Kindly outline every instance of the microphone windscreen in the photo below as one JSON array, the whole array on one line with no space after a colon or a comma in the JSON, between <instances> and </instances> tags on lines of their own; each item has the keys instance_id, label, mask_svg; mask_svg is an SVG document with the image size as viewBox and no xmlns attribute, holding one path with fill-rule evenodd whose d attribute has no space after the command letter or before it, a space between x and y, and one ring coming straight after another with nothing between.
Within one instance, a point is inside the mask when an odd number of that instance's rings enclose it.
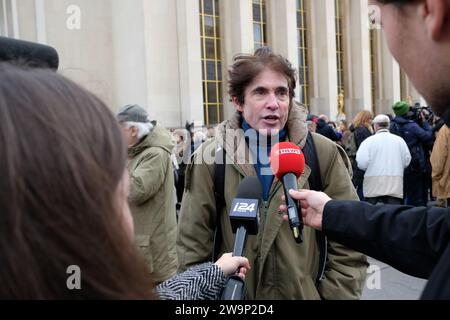
<instances>
[{"instance_id":1,"label":"microphone windscreen","mask_svg":"<svg viewBox=\"0 0 450 320\"><path fill-rule=\"evenodd\" d=\"M296 145L292 143L288 142L283 142L277 144L272 148L270 158L270 164L272 171L277 178L281 180L284 175L288 173L293 173L299 178L304 171L305 163L305 159L303 154L300 148Z\"/></svg>"},{"instance_id":2,"label":"microphone windscreen","mask_svg":"<svg viewBox=\"0 0 450 320\"><path fill-rule=\"evenodd\" d=\"M17 62L25 65L29 67L46 68L57 70L59 65L59 57L57 51L53 48L49 46L31 42L8 38L4 37L0 37L0 61L11 62Z\"/></svg>"},{"instance_id":3,"label":"microphone windscreen","mask_svg":"<svg viewBox=\"0 0 450 320\"><path fill-rule=\"evenodd\" d=\"M238 190L236 196L236 198L247 199L261 199L263 196L262 186L258 178L256 177L245 177L239 185Z\"/></svg>"}]
</instances>

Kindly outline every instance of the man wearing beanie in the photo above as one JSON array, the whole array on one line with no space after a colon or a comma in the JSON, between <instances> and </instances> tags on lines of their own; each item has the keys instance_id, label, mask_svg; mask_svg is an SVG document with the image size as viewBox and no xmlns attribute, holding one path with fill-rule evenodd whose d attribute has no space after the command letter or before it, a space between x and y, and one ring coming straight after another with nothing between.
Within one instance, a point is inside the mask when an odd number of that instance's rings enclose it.
<instances>
[{"instance_id":1,"label":"man wearing beanie","mask_svg":"<svg viewBox=\"0 0 450 320\"><path fill-rule=\"evenodd\" d=\"M405 169L404 178L404 188L405 204L416 206L426 206L428 201L428 196L426 164L428 155L426 153L427 146L431 146L433 142L433 137L431 129L427 121L421 121L421 126L416 122L408 119L408 113L410 109L408 103L403 100L394 104L393 109L395 116L390 127L392 132L402 137L408 146L412 158L409 166ZM420 114L421 118L424 115Z\"/></svg>"},{"instance_id":2,"label":"man wearing beanie","mask_svg":"<svg viewBox=\"0 0 450 320\"><path fill-rule=\"evenodd\" d=\"M178 262L176 250L176 208L173 170L171 156L174 145L170 133L163 128L155 121L149 122L146 110L137 105L127 105L120 110L117 117L128 145L128 162L127 167L130 178L130 193L128 199L134 222L135 242L143 254L153 281L158 284L173 276L178 268Z\"/></svg>"},{"instance_id":3,"label":"man wearing beanie","mask_svg":"<svg viewBox=\"0 0 450 320\"><path fill-rule=\"evenodd\" d=\"M410 107L406 101L400 101L396 103L395 103L393 107L393 110L396 116L404 116L409 112L410 108Z\"/></svg>"}]
</instances>

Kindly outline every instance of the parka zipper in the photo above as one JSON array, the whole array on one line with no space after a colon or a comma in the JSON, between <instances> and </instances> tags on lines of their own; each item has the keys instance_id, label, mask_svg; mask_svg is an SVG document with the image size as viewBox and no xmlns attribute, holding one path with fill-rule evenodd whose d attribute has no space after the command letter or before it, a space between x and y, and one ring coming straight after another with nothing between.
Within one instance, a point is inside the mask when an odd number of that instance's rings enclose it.
<instances>
[{"instance_id":1,"label":"parka zipper","mask_svg":"<svg viewBox=\"0 0 450 320\"><path fill-rule=\"evenodd\" d=\"M266 220L267 220L268 206L268 201L263 201L264 209L263 207L264 211L264 225Z\"/></svg>"},{"instance_id":2,"label":"parka zipper","mask_svg":"<svg viewBox=\"0 0 450 320\"><path fill-rule=\"evenodd\" d=\"M319 247L319 258L322 253L324 256L323 261L319 261L319 269L317 278L317 282L316 285L318 285L320 284L318 283L324 279L324 277L326 266L328 251L328 247L327 242L328 244L327 238L328 237L324 236L324 240L322 244L321 242L322 248ZM323 253L322 251L323 249Z\"/></svg>"}]
</instances>

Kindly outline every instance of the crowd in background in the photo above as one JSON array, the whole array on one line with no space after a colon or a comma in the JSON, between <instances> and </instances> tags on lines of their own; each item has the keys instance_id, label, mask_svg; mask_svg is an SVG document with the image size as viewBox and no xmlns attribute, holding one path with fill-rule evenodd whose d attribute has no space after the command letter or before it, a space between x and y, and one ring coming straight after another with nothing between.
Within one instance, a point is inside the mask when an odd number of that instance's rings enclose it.
<instances>
[{"instance_id":1,"label":"crowd in background","mask_svg":"<svg viewBox=\"0 0 450 320\"><path fill-rule=\"evenodd\" d=\"M442 119L432 113L429 107L422 106L418 104L411 106L405 101L400 101L393 106L393 114L386 114L389 120L389 132L402 138L408 147L412 158L410 163L404 170L404 195L401 203L416 206L438 205L436 206L447 207L447 200L450 196L441 185L442 172L447 172L450 168L437 168L445 165L436 154L443 154L436 152L433 158L432 154L436 139L440 136L446 136L448 131ZM325 136L343 147L352 162L353 174L352 179L361 201L365 199L363 184L365 171L358 166L356 155L363 141L376 133L373 125L374 115L369 111L365 110L359 112L350 124L347 120L340 120L337 125L334 121L329 121L325 115L318 116L310 114L307 121L309 130ZM385 151L387 157L392 156ZM439 140L444 141L443 137Z\"/></svg>"},{"instance_id":2,"label":"crowd in background","mask_svg":"<svg viewBox=\"0 0 450 320\"><path fill-rule=\"evenodd\" d=\"M385 115L389 118L389 132L404 140L412 157L411 162L404 168L403 177L401 203L416 206L434 205L445 208L450 195L445 192L446 188L442 186L442 172L448 172L442 168L437 168L445 165L438 156L432 157L433 147L442 127L442 136L448 136L448 131L442 119L432 113L429 107L422 106L418 103L411 106L405 101L400 101L393 106L393 112ZM357 113L351 122L347 120L332 121L324 114L319 115L309 114L307 120L308 131L322 135L335 142L345 150L352 164L352 180L361 201L366 199L363 187L365 171L360 168L356 160L357 153L361 145L367 138L376 134L373 121L375 116L369 110L364 110ZM210 138L214 138L216 130L215 126L194 127L193 123L186 123L186 127L182 129L174 129L170 130L176 143L173 153L174 174L177 193L177 213L180 207L184 188L184 174L189 157L201 144ZM433 167L435 167L434 177L433 181ZM445 138L441 138L442 143Z\"/></svg>"}]
</instances>

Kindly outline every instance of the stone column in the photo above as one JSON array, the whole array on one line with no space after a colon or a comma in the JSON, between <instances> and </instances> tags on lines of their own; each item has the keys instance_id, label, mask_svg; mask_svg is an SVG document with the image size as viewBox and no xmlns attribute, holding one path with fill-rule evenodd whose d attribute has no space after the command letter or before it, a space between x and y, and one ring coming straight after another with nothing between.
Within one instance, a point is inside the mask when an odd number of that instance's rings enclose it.
<instances>
[{"instance_id":1,"label":"stone column","mask_svg":"<svg viewBox=\"0 0 450 320\"><path fill-rule=\"evenodd\" d=\"M378 75L379 83L379 88L382 95L379 104L378 113L383 113L387 114L392 113L392 105L401 99L400 78L400 69L398 64L389 51L384 34L381 30L377 30L377 36L379 40L380 48L378 52L381 62L380 74Z\"/></svg>"},{"instance_id":2,"label":"stone column","mask_svg":"<svg viewBox=\"0 0 450 320\"><path fill-rule=\"evenodd\" d=\"M311 51L313 71L311 78L314 90L311 100L311 112L315 114L326 114L330 115L332 119L337 115L337 71L336 48L335 6L334 1L324 0L311 1L311 45L312 43Z\"/></svg>"},{"instance_id":3,"label":"stone column","mask_svg":"<svg viewBox=\"0 0 450 320\"><path fill-rule=\"evenodd\" d=\"M298 46L299 46L297 38L297 11L296 0L267 0L268 12L268 33L272 48L276 53L280 54L289 60L294 68L298 70L299 65L298 60ZM296 92L296 96L298 97L300 93L300 89L297 85Z\"/></svg>"},{"instance_id":4,"label":"stone column","mask_svg":"<svg viewBox=\"0 0 450 320\"><path fill-rule=\"evenodd\" d=\"M229 101L227 80L228 82L228 70L233 61L233 57L239 53L246 53L250 54L254 51L253 44L254 41L252 20L253 16L252 11L252 0L221 0L220 3L222 39L223 53L222 74L223 86L224 118L228 119L235 111L233 104Z\"/></svg>"},{"instance_id":5,"label":"stone column","mask_svg":"<svg viewBox=\"0 0 450 320\"><path fill-rule=\"evenodd\" d=\"M144 19L143 9L144 5L143 0L130 0L126 1L120 0L112 0L112 15L113 19L112 23L114 56L114 76L115 84L114 88L115 102L113 109L119 109L128 104L138 104L145 108L153 108L147 105L147 89L145 48Z\"/></svg>"},{"instance_id":6,"label":"stone column","mask_svg":"<svg viewBox=\"0 0 450 320\"><path fill-rule=\"evenodd\" d=\"M144 0L144 21L145 59L146 63L144 67L146 72L147 86L147 105L149 109L149 117L160 120L165 127L179 127L181 123L180 100L180 86L178 44L177 11L177 0Z\"/></svg>"},{"instance_id":7,"label":"stone column","mask_svg":"<svg viewBox=\"0 0 450 320\"><path fill-rule=\"evenodd\" d=\"M346 1L348 5L346 12L346 28L345 47L347 51L346 67L347 77L347 92L345 93L346 101L346 107L347 119L352 119L360 110L372 110L371 83L370 42L368 12L368 0L361 0L359 1Z\"/></svg>"},{"instance_id":8,"label":"stone column","mask_svg":"<svg viewBox=\"0 0 450 320\"><path fill-rule=\"evenodd\" d=\"M181 114L181 121L179 125L184 128L186 121L204 124L202 82L201 53L200 27L199 16L199 9L198 0L177 0L178 40L179 74Z\"/></svg>"}]
</instances>

